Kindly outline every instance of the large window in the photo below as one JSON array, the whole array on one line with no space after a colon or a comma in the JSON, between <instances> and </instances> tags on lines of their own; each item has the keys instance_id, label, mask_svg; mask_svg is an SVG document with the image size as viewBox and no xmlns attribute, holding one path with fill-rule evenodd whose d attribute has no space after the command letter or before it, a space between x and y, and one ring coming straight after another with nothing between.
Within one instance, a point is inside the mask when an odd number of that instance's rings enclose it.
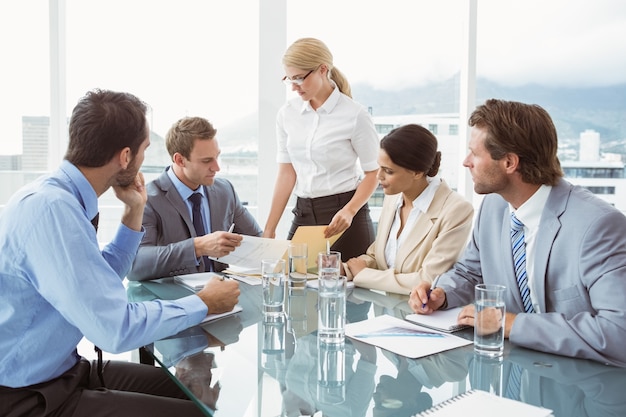
<instances>
[{"instance_id":1,"label":"large window","mask_svg":"<svg viewBox=\"0 0 626 417\"><path fill-rule=\"evenodd\" d=\"M436 2L355 0L275 3L287 9L265 28L285 32L284 39L268 49L277 59L261 64L268 51L259 52L267 33L259 33L260 7L275 7L255 0L230 1L182 0L177 2L61 0L46 2L5 2L0 5L0 52L3 56L1 125L3 129L0 150L0 210L14 191L60 161L46 161L46 133L50 137L51 91L61 87L66 98L62 114L69 115L74 104L88 89L103 88L131 91L151 106L152 144L143 170L151 180L169 163L162 140L169 126L181 116L202 115L216 124L222 153L222 175L230 179L255 216L261 194L264 203L270 198L274 180L257 181L274 162L265 158L262 173L258 170L259 141L262 148L274 143L273 131L259 132L259 122L273 123L274 113L259 118L260 107L266 108L259 91L259 75L270 66L285 98L293 94L280 83L282 51L295 39L311 35L326 41L334 55L334 63L352 83L354 98L370 109L374 117L419 114L459 114L462 83L458 80L468 33L464 29L468 0L445 0ZM598 112L594 119L585 120L581 115L565 112L548 99L564 88L590 99L611 86L623 87L626 80L626 61L617 53L626 34L626 4L603 0L594 2L558 0L547 3L536 0L509 2L478 0L477 19L477 103L491 96L544 104L557 119L560 139L577 139L580 129L593 128L602 133L602 140L612 140L613 149L624 148L624 136L614 128L625 124ZM50 54L49 9L60 3L63 14L61 49L65 67L63 83L50 82ZM466 120L450 120L449 136L440 128L445 161L453 161L457 168L444 173L457 177L465 170L459 165L464 155L463 135ZM119 217L120 204L112 195L104 195L100 201L103 212L100 238L106 241ZM381 125L381 135L394 125Z\"/></svg>"}]
</instances>

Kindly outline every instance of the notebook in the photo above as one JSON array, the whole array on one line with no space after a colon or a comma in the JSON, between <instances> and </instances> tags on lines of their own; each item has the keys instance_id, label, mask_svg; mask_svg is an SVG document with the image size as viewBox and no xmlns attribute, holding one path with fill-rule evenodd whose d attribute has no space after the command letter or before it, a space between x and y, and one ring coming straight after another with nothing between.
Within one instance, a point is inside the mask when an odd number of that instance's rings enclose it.
<instances>
[{"instance_id":1,"label":"notebook","mask_svg":"<svg viewBox=\"0 0 626 417\"><path fill-rule=\"evenodd\" d=\"M415 314L410 314L404 317L407 320L421 326L449 333L465 329L471 326L457 324L457 317L462 308L463 307L458 307L446 310L438 310L429 315Z\"/></svg>"},{"instance_id":2,"label":"notebook","mask_svg":"<svg viewBox=\"0 0 626 417\"><path fill-rule=\"evenodd\" d=\"M415 417L425 416L440 417L456 417L460 416L467 417L546 417L553 416L552 410L532 405L515 400L478 390L470 390L438 404L416 415Z\"/></svg>"},{"instance_id":3,"label":"notebook","mask_svg":"<svg viewBox=\"0 0 626 417\"><path fill-rule=\"evenodd\" d=\"M174 276L174 281L179 284L195 292L200 291L211 278L216 277L220 279L224 278L221 275L214 272L204 272L200 273L195 273L183 275Z\"/></svg>"},{"instance_id":4,"label":"notebook","mask_svg":"<svg viewBox=\"0 0 626 417\"><path fill-rule=\"evenodd\" d=\"M208 314L201 322L201 323L205 323L219 319L242 311L243 310L241 306L237 304L232 310L224 313L214 314Z\"/></svg>"}]
</instances>

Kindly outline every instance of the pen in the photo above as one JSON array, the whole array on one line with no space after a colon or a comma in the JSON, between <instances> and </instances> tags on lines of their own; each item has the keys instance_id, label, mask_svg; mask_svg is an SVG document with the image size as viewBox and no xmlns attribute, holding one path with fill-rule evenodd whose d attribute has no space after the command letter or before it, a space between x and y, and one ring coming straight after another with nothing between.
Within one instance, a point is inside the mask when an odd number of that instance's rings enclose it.
<instances>
[{"instance_id":1,"label":"pen","mask_svg":"<svg viewBox=\"0 0 626 417\"><path fill-rule=\"evenodd\" d=\"M431 291L435 289L440 275L438 275L434 279L430 289L427 292L427 297L428 301L430 298ZM422 309L426 308L427 304L428 303L423 303L422 305Z\"/></svg>"},{"instance_id":2,"label":"pen","mask_svg":"<svg viewBox=\"0 0 626 417\"><path fill-rule=\"evenodd\" d=\"M229 229L228 228L228 233L232 233L234 231L235 223L232 223Z\"/></svg>"}]
</instances>

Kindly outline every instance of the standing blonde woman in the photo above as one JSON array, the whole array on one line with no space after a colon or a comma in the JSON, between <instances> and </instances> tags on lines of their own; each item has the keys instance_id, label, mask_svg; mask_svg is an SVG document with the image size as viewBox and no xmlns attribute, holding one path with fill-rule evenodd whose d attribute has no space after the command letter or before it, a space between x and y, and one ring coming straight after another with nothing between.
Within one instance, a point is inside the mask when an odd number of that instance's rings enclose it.
<instances>
[{"instance_id":1,"label":"standing blonde woman","mask_svg":"<svg viewBox=\"0 0 626 417\"><path fill-rule=\"evenodd\" d=\"M278 162L279 166L271 208L264 230L264 237L275 237L277 226L292 192L297 196L292 224L287 238L291 239L299 225L328 225L325 231L326 238L344 232L331 248L341 252L344 260L362 254L374 239L374 230L367 201L377 186L376 173L377 167L378 137L371 116L363 106L352 100L350 86L342 73L333 66L333 56L325 44L315 38L302 38L293 43L284 54L283 63L286 75L282 80L300 96L288 101L277 114ZM364 176L359 172L359 164Z\"/></svg>"}]
</instances>

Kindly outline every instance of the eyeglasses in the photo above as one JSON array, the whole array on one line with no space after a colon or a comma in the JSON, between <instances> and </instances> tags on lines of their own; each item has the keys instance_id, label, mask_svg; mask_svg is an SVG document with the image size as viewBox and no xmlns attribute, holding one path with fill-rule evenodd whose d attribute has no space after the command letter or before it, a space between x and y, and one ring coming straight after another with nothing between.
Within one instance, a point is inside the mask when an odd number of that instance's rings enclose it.
<instances>
[{"instance_id":1,"label":"eyeglasses","mask_svg":"<svg viewBox=\"0 0 626 417\"><path fill-rule=\"evenodd\" d=\"M283 83L288 86L293 85L298 85L298 86L302 85L305 80L309 75L315 71L315 69L310 71L307 74L302 77L291 78L285 75L282 79Z\"/></svg>"}]
</instances>

